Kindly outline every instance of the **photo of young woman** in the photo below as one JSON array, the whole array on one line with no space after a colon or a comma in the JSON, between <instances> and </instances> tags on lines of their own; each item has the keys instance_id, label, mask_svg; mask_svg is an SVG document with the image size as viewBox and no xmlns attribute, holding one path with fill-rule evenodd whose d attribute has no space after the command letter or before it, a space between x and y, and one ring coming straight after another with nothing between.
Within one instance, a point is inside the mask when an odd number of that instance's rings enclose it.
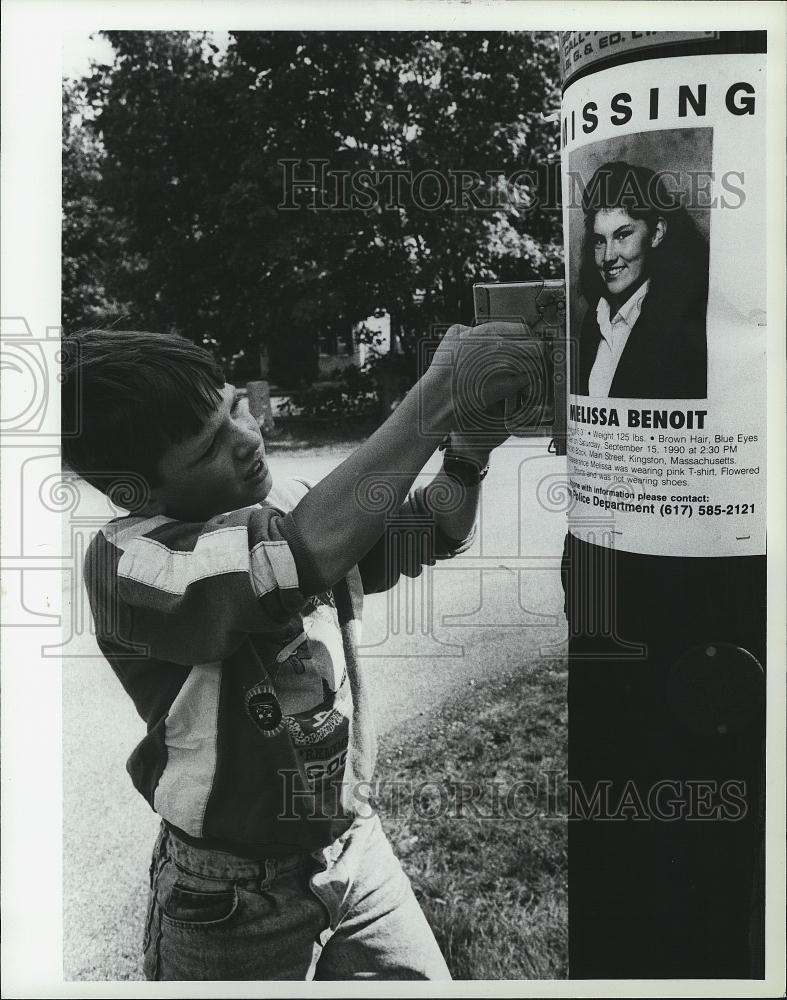
<instances>
[{"instance_id":1,"label":"photo of young woman","mask_svg":"<svg viewBox=\"0 0 787 1000\"><path fill-rule=\"evenodd\" d=\"M619 160L598 166L585 187L581 200L584 219L578 289L587 307L578 337L578 362L572 365L571 392L596 397L670 398L705 398L707 394L706 312L708 293L708 244L675 192L669 189L663 177L646 167Z\"/></svg>"}]
</instances>

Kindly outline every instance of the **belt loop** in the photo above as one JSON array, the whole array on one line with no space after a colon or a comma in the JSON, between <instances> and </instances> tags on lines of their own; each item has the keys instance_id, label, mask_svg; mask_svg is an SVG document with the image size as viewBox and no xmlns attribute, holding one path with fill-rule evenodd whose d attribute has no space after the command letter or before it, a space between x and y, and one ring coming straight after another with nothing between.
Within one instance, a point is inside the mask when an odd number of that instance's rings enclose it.
<instances>
[{"instance_id":1,"label":"belt loop","mask_svg":"<svg viewBox=\"0 0 787 1000\"><path fill-rule=\"evenodd\" d=\"M260 891L267 890L272 884L276 878L278 866L276 860L272 858L264 858L265 870L265 875L258 880L258 887Z\"/></svg>"}]
</instances>

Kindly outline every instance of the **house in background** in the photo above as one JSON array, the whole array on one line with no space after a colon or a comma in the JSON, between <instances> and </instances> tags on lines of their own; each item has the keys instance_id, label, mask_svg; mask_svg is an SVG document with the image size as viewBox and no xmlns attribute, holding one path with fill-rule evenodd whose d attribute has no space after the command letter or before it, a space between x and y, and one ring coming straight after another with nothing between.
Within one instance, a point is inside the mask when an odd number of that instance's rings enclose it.
<instances>
[{"instance_id":1,"label":"house in background","mask_svg":"<svg viewBox=\"0 0 787 1000\"><path fill-rule=\"evenodd\" d=\"M353 329L352 336L352 350L350 350L346 339L334 334L319 337L317 347L318 379L328 378L336 371L342 371L353 365L361 368L373 353L387 353L390 349L390 317L386 314L380 317L370 317ZM266 345L260 345L260 377L267 380L269 373L269 359ZM361 326L373 332L377 343L373 345L359 342L358 332Z\"/></svg>"}]
</instances>

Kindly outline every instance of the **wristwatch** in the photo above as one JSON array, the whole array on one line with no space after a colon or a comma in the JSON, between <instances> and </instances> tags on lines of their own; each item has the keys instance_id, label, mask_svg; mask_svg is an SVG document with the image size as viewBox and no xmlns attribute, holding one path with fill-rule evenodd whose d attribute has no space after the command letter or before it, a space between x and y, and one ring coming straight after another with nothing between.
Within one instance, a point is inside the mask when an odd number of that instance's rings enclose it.
<instances>
[{"instance_id":1,"label":"wristwatch","mask_svg":"<svg viewBox=\"0 0 787 1000\"><path fill-rule=\"evenodd\" d=\"M450 477L457 480L466 487L478 487L489 471L489 463L482 467L479 463L467 457L454 453L449 444L445 450L443 462L443 471Z\"/></svg>"}]
</instances>

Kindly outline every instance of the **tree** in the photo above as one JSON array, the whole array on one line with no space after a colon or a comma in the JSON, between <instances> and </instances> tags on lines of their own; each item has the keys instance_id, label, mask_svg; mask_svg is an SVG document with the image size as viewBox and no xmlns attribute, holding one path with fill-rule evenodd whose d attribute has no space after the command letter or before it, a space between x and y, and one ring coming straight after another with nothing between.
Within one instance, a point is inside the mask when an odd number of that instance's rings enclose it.
<instances>
[{"instance_id":1,"label":"tree","mask_svg":"<svg viewBox=\"0 0 787 1000\"><path fill-rule=\"evenodd\" d=\"M114 285L112 271L121 264L125 236L122 221L117 218L102 188L103 152L91 130L84 125L85 99L84 88L75 81L66 81L63 88L62 173L63 222L62 227L62 282L61 317L64 330L68 333L80 328L110 325L121 317L128 307L107 290Z\"/></svg>"},{"instance_id":2,"label":"tree","mask_svg":"<svg viewBox=\"0 0 787 1000\"><path fill-rule=\"evenodd\" d=\"M117 54L113 66L98 66L85 84L93 114L88 123L106 151L102 170L106 200L129 228L128 248L144 265L115 275L117 292L133 303L133 322L136 326L181 333L199 342L228 347L232 339L216 332L227 318L223 307L232 297L231 271L215 252L213 238L225 189L222 150L231 147L220 73L211 58L205 58L201 36L185 32L107 32Z\"/></svg>"},{"instance_id":3,"label":"tree","mask_svg":"<svg viewBox=\"0 0 787 1000\"><path fill-rule=\"evenodd\" d=\"M226 56L218 58L205 35L181 32L109 32L117 57L114 66L98 67L86 85L93 116L86 124L105 148L101 189L108 208L128 226L127 251L145 265L113 272L111 291L131 303L141 325L178 331L213 346L226 361L255 357L261 340L267 342L276 377L289 381L314 375L316 338L321 330L347 330L374 312L388 311L398 348L413 359L417 342L437 323L471 319L473 281L556 274L561 264L560 214L524 212L521 188L507 186L506 179L547 164L557 154L557 128L542 121L541 112L557 106L558 51L556 39L547 33L415 32L234 32ZM316 169L315 190L288 197L287 179L301 178ZM353 191L363 173L369 179L362 198Z\"/></svg>"}]
</instances>

